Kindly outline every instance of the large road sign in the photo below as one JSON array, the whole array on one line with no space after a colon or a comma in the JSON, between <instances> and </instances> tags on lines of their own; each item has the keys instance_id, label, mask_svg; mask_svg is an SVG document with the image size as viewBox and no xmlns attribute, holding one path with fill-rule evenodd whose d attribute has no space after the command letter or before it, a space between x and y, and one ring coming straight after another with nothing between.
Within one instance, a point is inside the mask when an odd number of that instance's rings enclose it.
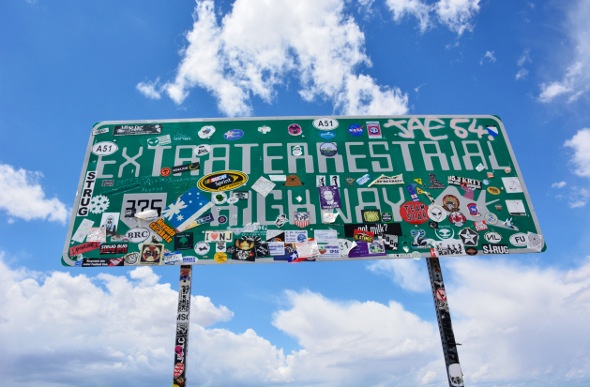
<instances>
[{"instance_id":1,"label":"large road sign","mask_svg":"<svg viewBox=\"0 0 590 387\"><path fill-rule=\"evenodd\" d=\"M298 117L107 122L96 123L92 130L62 258L63 265L91 266L211 264L427 257L541 252L545 247L536 216L501 120L495 116L366 116L362 117Z\"/></svg>"}]
</instances>

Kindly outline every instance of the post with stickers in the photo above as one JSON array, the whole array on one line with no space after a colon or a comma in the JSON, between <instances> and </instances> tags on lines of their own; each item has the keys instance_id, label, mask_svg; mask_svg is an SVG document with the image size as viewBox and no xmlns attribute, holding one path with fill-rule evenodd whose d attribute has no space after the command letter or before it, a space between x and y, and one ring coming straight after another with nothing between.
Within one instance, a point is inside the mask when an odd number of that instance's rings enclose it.
<instances>
[{"instance_id":1,"label":"post with stickers","mask_svg":"<svg viewBox=\"0 0 590 387\"><path fill-rule=\"evenodd\" d=\"M179 289L177 315L175 344L174 351L174 361L173 380L172 387L182 387L186 386L186 377L188 350L190 319L191 291L192 275L192 265L181 265L180 270Z\"/></svg>"},{"instance_id":2,"label":"post with stickers","mask_svg":"<svg viewBox=\"0 0 590 387\"><path fill-rule=\"evenodd\" d=\"M353 260L427 258L449 380L452 387L463 384L439 262L440 258L483 255L537 253L547 250L532 204L501 119L494 115L456 116L400 116L280 117L97 122L92 129L61 260L64 265L81 267L144 266L181 266L175 360L175 380L180 387L185 380L192 265L212 265L311 262Z\"/></svg>"}]
</instances>

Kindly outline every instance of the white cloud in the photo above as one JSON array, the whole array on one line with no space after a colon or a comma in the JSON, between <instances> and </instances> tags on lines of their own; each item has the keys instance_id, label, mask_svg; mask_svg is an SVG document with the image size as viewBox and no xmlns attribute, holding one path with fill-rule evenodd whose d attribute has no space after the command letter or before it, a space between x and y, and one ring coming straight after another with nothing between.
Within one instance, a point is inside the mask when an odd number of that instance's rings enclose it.
<instances>
[{"instance_id":1,"label":"white cloud","mask_svg":"<svg viewBox=\"0 0 590 387\"><path fill-rule=\"evenodd\" d=\"M449 261L452 281L447 282L447 291L457 340L461 343L460 352L462 367L472 384L517 385L587 385L590 380L590 371L587 366L590 361L590 332L587 328L587 318L590 313L590 260L586 260L581 266L568 270L532 267L516 263L516 259L510 262L498 260L494 261L472 258Z\"/></svg>"},{"instance_id":2,"label":"white cloud","mask_svg":"<svg viewBox=\"0 0 590 387\"><path fill-rule=\"evenodd\" d=\"M470 31L474 28L471 24L472 19L479 11L479 0L439 0L435 6L439 20L451 30L455 32L460 36L466 31Z\"/></svg>"},{"instance_id":3,"label":"white cloud","mask_svg":"<svg viewBox=\"0 0 590 387\"><path fill-rule=\"evenodd\" d=\"M41 274L7 268L0 251L0 364L0 380L12 386L55 386L138 385L149 387L163 385L170 380L177 294L168 284L162 284L151 268L137 268L125 276L101 274L91 277L60 272ZM233 313L223 306L215 306L208 297L193 296L188 364L189 383L197 385L265 386L356 385L390 386L444 385L446 377L436 322L424 320L393 299L386 304L373 301L333 300L311 291L285 291L286 302L274 315L272 325L299 342L300 349L286 354L253 329L237 333L211 326L232 318ZM590 380L590 332L587 328L587 318L590 313L590 258L573 269L540 268L507 261L471 258L442 260L456 339L462 344L459 353L468 384L511 385L562 385L567 382L586 386Z\"/></svg>"},{"instance_id":4,"label":"white cloud","mask_svg":"<svg viewBox=\"0 0 590 387\"><path fill-rule=\"evenodd\" d=\"M413 16L418 19L420 32L424 32L433 26L432 18L430 16L431 12L439 22L460 36L466 31L471 31L473 28L471 21L479 11L479 4L480 0L440 0L430 5L420 0L386 0L386 4L393 15L394 21L399 22L404 16Z\"/></svg>"},{"instance_id":5,"label":"white cloud","mask_svg":"<svg viewBox=\"0 0 590 387\"><path fill-rule=\"evenodd\" d=\"M522 68L518 70L515 76L515 79L518 80L526 78L528 76L529 72L527 69L523 68Z\"/></svg>"},{"instance_id":6,"label":"white cloud","mask_svg":"<svg viewBox=\"0 0 590 387\"><path fill-rule=\"evenodd\" d=\"M59 199L55 198L48 199L39 181L43 176L41 172L33 172L22 169L16 169L12 166L7 164L0 164L0 187L2 187L2 193L0 196L0 209L6 212L10 218L11 217L27 220L46 219L50 221L55 221L64 224L68 216L68 211L65 205Z\"/></svg>"},{"instance_id":7,"label":"white cloud","mask_svg":"<svg viewBox=\"0 0 590 387\"><path fill-rule=\"evenodd\" d=\"M568 184L564 181L561 181L554 183L550 186L553 188L559 188L557 189L565 187Z\"/></svg>"},{"instance_id":8,"label":"white cloud","mask_svg":"<svg viewBox=\"0 0 590 387\"><path fill-rule=\"evenodd\" d=\"M587 39L590 34L590 25L587 21L590 16L590 2L583 0L568 2L567 20L562 25L565 33L569 36L570 42L573 48L569 61L570 64L566 65L564 73L560 80L545 82L540 85L540 89L539 100L544 103L548 103L559 97L567 97L567 102L572 102L577 100L583 95L587 94L590 89L590 41Z\"/></svg>"},{"instance_id":9,"label":"white cloud","mask_svg":"<svg viewBox=\"0 0 590 387\"><path fill-rule=\"evenodd\" d=\"M496 58L493 51L487 50L484 55L480 61L480 65L483 65L484 62L494 63L496 62Z\"/></svg>"},{"instance_id":10,"label":"white cloud","mask_svg":"<svg viewBox=\"0 0 590 387\"><path fill-rule=\"evenodd\" d=\"M141 82L136 85L137 90L147 98L152 99L159 100L161 97L161 90L162 86L160 85L159 79L152 82Z\"/></svg>"},{"instance_id":11,"label":"white cloud","mask_svg":"<svg viewBox=\"0 0 590 387\"><path fill-rule=\"evenodd\" d=\"M579 130L571 139L565 141L564 146L571 148L574 152L571 161L575 165L574 173L579 176L586 177L590 177L590 128L584 128Z\"/></svg>"},{"instance_id":12,"label":"white cloud","mask_svg":"<svg viewBox=\"0 0 590 387\"><path fill-rule=\"evenodd\" d=\"M317 99L330 102L343 114L366 112L373 114L404 114L407 110L407 97L397 89L379 85L370 76L358 73L361 67L372 65L364 50L364 35L353 19L345 13L345 0L302 0L286 2L271 2L263 0L236 0L231 11L218 21L213 0L197 0L192 30L186 34L188 45L182 52L182 57L174 80L163 84L162 88L175 103L180 104L188 97L191 88L200 87L205 89L217 98L220 111L229 117L252 114L251 98L256 97L267 103L272 103L276 97L278 87L286 87L292 78L299 83L301 97L308 102ZM155 83L138 83L137 88L148 97L157 97L160 91L159 86ZM358 102L358 94L362 94L362 102Z\"/></svg>"},{"instance_id":13,"label":"white cloud","mask_svg":"<svg viewBox=\"0 0 590 387\"><path fill-rule=\"evenodd\" d=\"M428 274L425 262L421 260L402 259L404 260L380 260L372 262L366 267L370 271L388 277L397 285L406 290L414 292L430 292L430 284L428 278Z\"/></svg>"}]
</instances>

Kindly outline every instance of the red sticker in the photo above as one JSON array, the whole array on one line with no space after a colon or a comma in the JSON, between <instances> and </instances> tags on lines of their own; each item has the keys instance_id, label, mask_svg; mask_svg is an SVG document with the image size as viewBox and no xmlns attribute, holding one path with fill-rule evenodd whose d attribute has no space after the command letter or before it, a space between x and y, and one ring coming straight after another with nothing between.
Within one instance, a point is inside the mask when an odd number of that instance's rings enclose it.
<instances>
[{"instance_id":1,"label":"red sticker","mask_svg":"<svg viewBox=\"0 0 590 387\"><path fill-rule=\"evenodd\" d=\"M176 363L174 367L174 373L173 371L174 378L178 378L179 377L183 374L184 370L184 364L182 363Z\"/></svg>"},{"instance_id":2,"label":"red sticker","mask_svg":"<svg viewBox=\"0 0 590 387\"><path fill-rule=\"evenodd\" d=\"M404 220L408 223L418 225L426 222L429 220L428 213L428 206L424 203L420 202L408 201L401 205L400 210L400 214Z\"/></svg>"}]
</instances>

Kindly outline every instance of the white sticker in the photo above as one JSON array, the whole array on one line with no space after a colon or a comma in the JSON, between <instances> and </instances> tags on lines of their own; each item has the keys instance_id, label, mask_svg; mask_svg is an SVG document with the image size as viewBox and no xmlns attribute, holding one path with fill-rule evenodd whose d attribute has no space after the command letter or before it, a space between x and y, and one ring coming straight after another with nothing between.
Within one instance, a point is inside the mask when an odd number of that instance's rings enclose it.
<instances>
[{"instance_id":1,"label":"white sticker","mask_svg":"<svg viewBox=\"0 0 590 387\"><path fill-rule=\"evenodd\" d=\"M92 146L92 153L98 156L105 156L113 154L118 150L118 147L116 143L109 141L103 141L98 143L97 143Z\"/></svg>"},{"instance_id":2,"label":"white sticker","mask_svg":"<svg viewBox=\"0 0 590 387\"><path fill-rule=\"evenodd\" d=\"M338 239L336 230L316 230L318 229L314 230L314 238L317 243L328 243L336 241Z\"/></svg>"},{"instance_id":3,"label":"white sticker","mask_svg":"<svg viewBox=\"0 0 590 387\"><path fill-rule=\"evenodd\" d=\"M72 237L72 240L80 243L84 241L94 223L94 222L88 219L83 219L76 231Z\"/></svg>"},{"instance_id":4,"label":"white sticker","mask_svg":"<svg viewBox=\"0 0 590 387\"><path fill-rule=\"evenodd\" d=\"M264 197L265 197L273 190L276 185L276 184L269 180L261 176L252 186L253 191L254 190Z\"/></svg>"}]
</instances>

